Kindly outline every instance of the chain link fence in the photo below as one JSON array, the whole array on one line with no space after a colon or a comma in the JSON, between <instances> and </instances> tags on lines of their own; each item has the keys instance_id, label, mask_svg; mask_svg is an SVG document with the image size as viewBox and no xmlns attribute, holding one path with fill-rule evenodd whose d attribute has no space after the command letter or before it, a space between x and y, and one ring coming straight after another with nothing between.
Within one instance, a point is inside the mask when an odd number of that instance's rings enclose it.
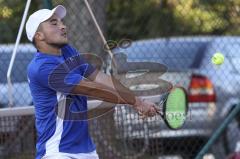
<instances>
[{"instance_id":1,"label":"chain link fence","mask_svg":"<svg viewBox=\"0 0 240 159\"><path fill-rule=\"evenodd\" d=\"M182 129L176 130L170 130L158 116L144 120L132 109L125 105L119 105L113 108L104 107L91 112L96 118L89 120L90 132L96 145L98 153L101 159L138 159L177 158L190 159L194 158L217 128L231 111L236 104L240 102L239 97L240 74L239 70L240 58L240 40L238 36L240 32L239 26L240 2L236 0L230 1L225 0L219 1L189 0L185 1L163 0L88 0L103 34L107 41L117 63L116 67L117 71L111 68L111 59L104 43L83 0L54 0L50 2L55 6L62 3L67 9L67 15L63 20L67 27L70 43L82 53L91 53L96 55L104 61L101 70L107 73L111 73L125 85L137 93L136 95L147 96L157 95L148 99L156 103L161 102L161 93L157 94L153 90L157 88L165 89L166 84L182 85L188 91L189 107L186 123ZM34 125L35 119L32 105L33 105L26 74L27 66L33 57L36 50L32 44L27 43L25 32L19 45L11 76L13 87L14 108L0 110L0 158L17 159L35 158L35 145L37 138ZM9 104L7 77L7 72L12 53L17 32L24 9L25 2L17 1L19 8L14 10L13 1L3 2L0 13L1 23L0 29L4 36L0 36L0 108L7 108ZM240 151L240 134L239 128L240 120L238 115L228 126L211 148L204 158L224 159L231 153ZM211 64L212 55L217 52L222 53L225 57L224 63L220 65ZM35 10L44 7L43 2L39 0L31 3L29 15ZM144 62L159 63L166 66L165 70L148 66Z\"/></svg>"}]
</instances>

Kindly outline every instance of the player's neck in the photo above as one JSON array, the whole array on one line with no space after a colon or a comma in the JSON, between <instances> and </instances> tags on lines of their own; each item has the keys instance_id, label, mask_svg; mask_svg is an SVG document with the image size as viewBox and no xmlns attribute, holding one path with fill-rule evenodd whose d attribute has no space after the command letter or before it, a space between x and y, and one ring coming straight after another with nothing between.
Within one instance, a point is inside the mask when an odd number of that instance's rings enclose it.
<instances>
[{"instance_id":1,"label":"player's neck","mask_svg":"<svg viewBox=\"0 0 240 159\"><path fill-rule=\"evenodd\" d=\"M39 51L43 53L54 55L61 55L61 48L57 46L50 45L46 45L44 46L39 48Z\"/></svg>"}]
</instances>

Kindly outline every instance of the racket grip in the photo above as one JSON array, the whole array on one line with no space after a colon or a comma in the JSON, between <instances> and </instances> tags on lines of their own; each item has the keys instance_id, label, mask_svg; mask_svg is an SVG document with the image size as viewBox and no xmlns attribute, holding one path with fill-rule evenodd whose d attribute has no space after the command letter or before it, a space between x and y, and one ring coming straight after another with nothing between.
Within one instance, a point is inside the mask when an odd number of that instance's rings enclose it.
<instances>
[{"instance_id":1,"label":"racket grip","mask_svg":"<svg viewBox=\"0 0 240 159\"><path fill-rule=\"evenodd\" d=\"M158 110L157 113L159 115L164 119L164 116L162 111L160 110Z\"/></svg>"}]
</instances>

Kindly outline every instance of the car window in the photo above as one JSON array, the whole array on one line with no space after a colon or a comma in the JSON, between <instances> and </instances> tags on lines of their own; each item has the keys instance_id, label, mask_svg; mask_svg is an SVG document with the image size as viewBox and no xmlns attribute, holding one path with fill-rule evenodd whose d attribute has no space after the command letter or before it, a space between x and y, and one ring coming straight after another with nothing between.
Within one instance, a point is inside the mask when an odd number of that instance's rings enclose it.
<instances>
[{"instance_id":1,"label":"car window","mask_svg":"<svg viewBox=\"0 0 240 159\"><path fill-rule=\"evenodd\" d=\"M219 38L215 38L207 47L205 55L206 55L204 62L202 65L202 67L206 67L206 65L210 64L212 67L212 65L210 62L211 59L214 53L218 52L222 53L225 57L224 63L221 67L221 68L229 71L232 73L240 73L240 51L239 53L240 47L240 38L238 37L217 37Z\"/></svg>"},{"instance_id":2,"label":"car window","mask_svg":"<svg viewBox=\"0 0 240 159\"><path fill-rule=\"evenodd\" d=\"M7 71L10 59L10 55L9 57L10 53L9 55L4 53L0 53L0 83L6 83L7 77L6 78L7 74Z\"/></svg>"},{"instance_id":3,"label":"car window","mask_svg":"<svg viewBox=\"0 0 240 159\"><path fill-rule=\"evenodd\" d=\"M124 49L115 49L114 52L117 53L121 52L127 55L127 58L129 62L141 61L157 62L166 65L170 70L188 69L193 67L197 67L195 61L200 61L203 55L207 42L199 40L200 41L181 41L155 40L157 41L151 40L153 41L138 43L133 43L130 48Z\"/></svg>"},{"instance_id":4,"label":"car window","mask_svg":"<svg viewBox=\"0 0 240 159\"><path fill-rule=\"evenodd\" d=\"M228 60L230 60L230 62L232 65L232 66L236 73L240 73L240 51L239 53L240 47L240 43L236 43L226 46L226 55L225 55Z\"/></svg>"},{"instance_id":5,"label":"car window","mask_svg":"<svg viewBox=\"0 0 240 159\"><path fill-rule=\"evenodd\" d=\"M14 62L12 71L11 76L12 82L26 82L27 80L27 67L34 55L33 53L18 52L16 55L16 58ZM11 55L12 55L11 53L1 52L0 55L0 83L7 83L7 71L10 63Z\"/></svg>"}]
</instances>

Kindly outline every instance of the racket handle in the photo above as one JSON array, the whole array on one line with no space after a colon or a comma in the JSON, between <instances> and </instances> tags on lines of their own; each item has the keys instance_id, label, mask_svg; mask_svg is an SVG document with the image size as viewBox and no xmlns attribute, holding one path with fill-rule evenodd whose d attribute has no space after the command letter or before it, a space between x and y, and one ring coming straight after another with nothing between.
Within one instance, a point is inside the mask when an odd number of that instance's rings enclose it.
<instances>
[{"instance_id":1,"label":"racket handle","mask_svg":"<svg viewBox=\"0 0 240 159\"><path fill-rule=\"evenodd\" d=\"M157 110L157 114L161 116L163 119L164 117L164 116L162 112L161 111L160 109L158 112Z\"/></svg>"}]
</instances>

